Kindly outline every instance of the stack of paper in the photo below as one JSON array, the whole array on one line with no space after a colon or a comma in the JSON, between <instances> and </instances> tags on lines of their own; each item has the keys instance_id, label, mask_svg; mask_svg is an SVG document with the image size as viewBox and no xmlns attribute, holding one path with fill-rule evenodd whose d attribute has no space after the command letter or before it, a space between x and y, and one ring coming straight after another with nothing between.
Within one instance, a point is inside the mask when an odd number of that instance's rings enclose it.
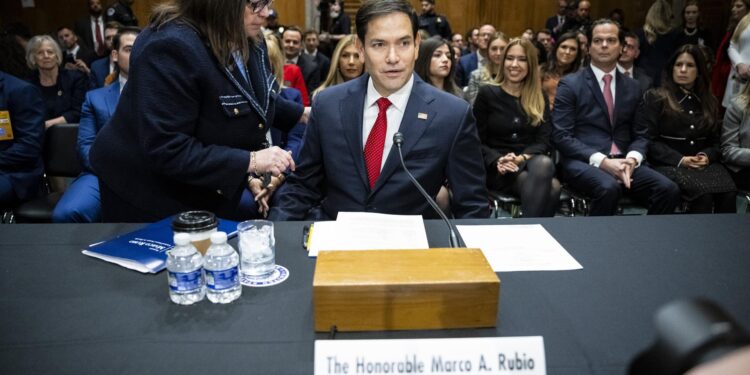
<instances>
[{"instance_id":1,"label":"stack of paper","mask_svg":"<svg viewBox=\"0 0 750 375\"><path fill-rule=\"evenodd\" d=\"M428 243L423 220L420 215L393 215L358 212L340 212L336 221L315 222L313 228L310 242L309 257L317 257L318 252L322 250L359 250L394 249L428 249Z\"/></svg>"}]
</instances>

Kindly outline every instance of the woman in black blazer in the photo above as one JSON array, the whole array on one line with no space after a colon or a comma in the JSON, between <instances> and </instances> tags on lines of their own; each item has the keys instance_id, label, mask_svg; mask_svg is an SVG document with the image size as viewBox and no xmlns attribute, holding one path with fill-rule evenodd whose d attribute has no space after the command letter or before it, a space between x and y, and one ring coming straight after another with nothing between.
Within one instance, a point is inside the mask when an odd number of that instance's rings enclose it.
<instances>
[{"instance_id":1,"label":"woman in black blazer","mask_svg":"<svg viewBox=\"0 0 750 375\"><path fill-rule=\"evenodd\" d=\"M710 90L710 81L702 51L695 45L684 45L677 50L669 60L663 74L663 87L647 91L635 120L649 129L650 142L647 159L654 168L678 184L684 199L689 202L688 213L736 212L735 198L736 188L729 173L721 163L721 152L719 148L720 126L717 116L719 103Z\"/></svg>"},{"instance_id":2,"label":"woman in black blazer","mask_svg":"<svg viewBox=\"0 0 750 375\"><path fill-rule=\"evenodd\" d=\"M26 54L27 65L34 71L31 82L40 89L45 105L45 128L55 124L76 123L80 121L81 110L85 95L89 87L88 78L82 73L75 70L62 69L60 66L63 60L62 52L56 41L47 35L40 35L32 38L27 45Z\"/></svg>"},{"instance_id":3,"label":"woman in black blazer","mask_svg":"<svg viewBox=\"0 0 750 375\"><path fill-rule=\"evenodd\" d=\"M504 53L502 65L494 84L481 87L474 105L474 114L476 118L487 172L487 184L490 189L511 192L520 196L523 215L527 217L554 216L560 194L560 183L554 178L555 170L553 162L549 156L551 128L549 107L542 91L539 76L537 50L532 44L524 39L513 39L508 45Z\"/></svg>"},{"instance_id":4,"label":"woman in black blazer","mask_svg":"<svg viewBox=\"0 0 750 375\"><path fill-rule=\"evenodd\" d=\"M278 85L273 76L260 30L268 12L268 0L251 1L241 0L212 1L172 0L154 9L150 25L140 34L132 52L130 75L110 124L100 132L91 150L91 163L99 176L104 222L145 222L158 220L182 211L198 209L213 211L221 217L239 220L246 219L237 209L243 191L248 184L256 199L259 195L268 196L283 180L283 171L295 168L291 155L278 147L268 147L266 135L271 125L287 131L299 121L303 113L302 106L277 97Z\"/></svg>"}]
</instances>

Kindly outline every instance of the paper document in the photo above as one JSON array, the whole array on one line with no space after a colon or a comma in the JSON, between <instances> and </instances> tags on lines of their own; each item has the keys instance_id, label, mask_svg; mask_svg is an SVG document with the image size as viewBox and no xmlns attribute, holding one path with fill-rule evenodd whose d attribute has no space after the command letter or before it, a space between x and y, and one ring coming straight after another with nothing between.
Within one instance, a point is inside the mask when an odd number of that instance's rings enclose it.
<instances>
[{"instance_id":1,"label":"paper document","mask_svg":"<svg viewBox=\"0 0 750 375\"><path fill-rule=\"evenodd\" d=\"M349 212L340 212L336 221L316 222L312 232L309 253L309 257L317 257L318 252L322 250L361 250L384 249L425 249L429 247L422 217L418 215L392 215L371 213Z\"/></svg>"},{"instance_id":2,"label":"paper document","mask_svg":"<svg viewBox=\"0 0 750 375\"><path fill-rule=\"evenodd\" d=\"M535 224L533 225L481 225L473 226L461 225L457 227L468 248L480 248L495 272L529 271L571 270L584 268L544 229L543 225Z\"/></svg>"}]
</instances>

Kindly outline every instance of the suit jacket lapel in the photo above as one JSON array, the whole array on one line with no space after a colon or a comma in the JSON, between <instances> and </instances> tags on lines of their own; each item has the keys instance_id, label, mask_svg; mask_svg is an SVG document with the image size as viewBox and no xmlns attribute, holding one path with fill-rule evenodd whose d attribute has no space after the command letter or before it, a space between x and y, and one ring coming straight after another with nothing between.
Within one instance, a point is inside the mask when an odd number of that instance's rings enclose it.
<instances>
[{"instance_id":1,"label":"suit jacket lapel","mask_svg":"<svg viewBox=\"0 0 750 375\"><path fill-rule=\"evenodd\" d=\"M603 94L596 77L590 67L586 69L586 80L588 84L593 96L602 109L605 114L606 119L608 124L609 124L611 128L613 124L611 123L608 115L609 111L604 100ZM616 105L615 110L616 112Z\"/></svg>"},{"instance_id":2,"label":"suit jacket lapel","mask_svg":"<svg viewBox=\"0 0 750 375\"><path fill-rule=\"evenodd\" d=\"M120 83L119 81L109 86L109 88L107 91L107 95L105 95L105 101L107 108L108 112L110 116L114 113L117 106L118 101L120 93Z\"/></svg>"},{"instance_id":3,"label":"suit jacket lapel","mask_svg":"<svg viewBox=\"0 0 750 375\"><path fill-rule=\"evenodd\" d=\"M415 73L413 88L406 106L403 118L398 131L402 133L404 137L404 143L402 147L402 152L405 158L418 142L428 127L435 118L437 113L430 105L434 98L427 89L427 85ZM377 192L387 181L394 172L400 168L400 162L396 145L394 144L388 155L377 182L371 194Z\"/></svg>"},{"instance_id":4,"label":"suit jacket lapel","mask_svg":"<svg viewBox=\"0 0 750 375\"><path fill-rule=\"evenodd\" d=\"M364 146L362 141L363 117L363 110L366 97L367 86L369 75L365 74L349 89L347 100L342 100L339 104L339 112L342 120L341 122L342 130L354 162L357 171L363 184L369 188L369 183L366 170L363 151Z\"/></svg>"}]
</instances>

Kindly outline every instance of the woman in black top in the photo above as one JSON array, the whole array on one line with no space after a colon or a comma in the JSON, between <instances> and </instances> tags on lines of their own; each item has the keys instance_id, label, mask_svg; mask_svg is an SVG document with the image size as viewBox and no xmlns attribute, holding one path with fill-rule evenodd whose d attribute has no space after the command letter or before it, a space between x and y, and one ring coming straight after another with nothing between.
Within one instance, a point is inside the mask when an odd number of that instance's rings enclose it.
<instances>
[{"instance_id":1,"label":"woman in black top","mask_svg":"<svg viewBox=\"0 0 750 375\"><path fill-rule=\"evenodd\" d=\"M648 153L648 159L654 167L679 185L684 199L689 202L688 213L735 212L735 200L736 188L728 172L720 162L721 154L718 145L720 126L717 120L718 102L710 91L709 80L703 55L696 45L684 45L677 50L670 59L663 73L663 87L647 92L638 112L636 120L647 126L652 140Z\"/></svg>"},{"instance_id":2,"label":"woman in black top","mask_svg":"<svg viewBox=\"0 0 750 375\"><path fill-rule=\"evenodd\" d=\"M692 44L710 47L711 39L709 32L700 26L699 22L700 18L700 10L698 0L690 0L686 1L682 11L682 28L676 30L678 37L677 46L688 44Z\"/></svg>"},{"instance_id":3,"label":"woman in black top","mask_svg":"<svg viewBox=\"0 0 750 375\"><path fill-rule=\"evenodd\" d=\"M63 60L62 52L56 41L47 35L34 36L27 45L26 56L28 66L34 71L31 82L40 89L46 109L45 118L45 128L55 124L78 123L80 119L82 104L89 85L88 78L79 71L63 69L59 66Z\"/></svg>"},{"instance_id":4,"label":"woman in black top","mask_svg":"<svg viewBox=\"0 0 750 375\"><path fill-rule=\"evenodd\" d=\"M549 107L542 92L537 63L537 50L531 43L523 39L513 39L504 52L503 64L494 83L480 88L474 107L487 173L487 183L490 190L507 191L520 195L523 215L527 217L553 216L559 200L560 184L554 177L554 164L549 156L551 127Z\"/></svg>"}]
</instances>

